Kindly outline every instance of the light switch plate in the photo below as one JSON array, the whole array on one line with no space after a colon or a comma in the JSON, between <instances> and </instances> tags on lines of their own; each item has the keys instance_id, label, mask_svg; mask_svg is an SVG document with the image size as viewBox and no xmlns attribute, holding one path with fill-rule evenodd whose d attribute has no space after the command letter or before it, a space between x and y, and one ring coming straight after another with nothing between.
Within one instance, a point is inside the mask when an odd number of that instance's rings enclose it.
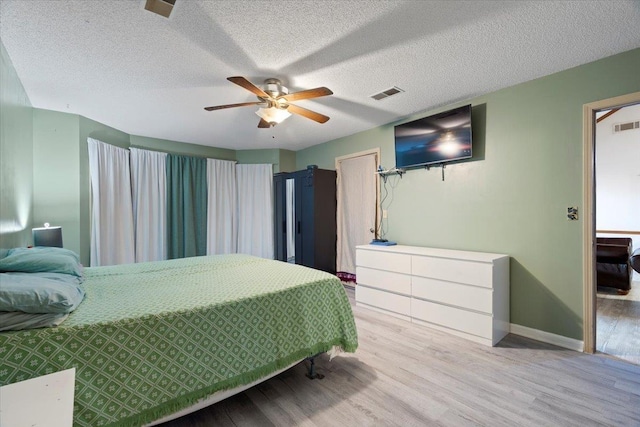
<instances>
[{"instance_id":1,"label":"light switch plate","mask_svg":"<svg viewBox=\"0 0 640 427\"><path fill-rule=\"evenodd\" d=\"M568 207L567 210L567 220L578 220L578 208L576 207Z\"/></svg>"}]
</instances>

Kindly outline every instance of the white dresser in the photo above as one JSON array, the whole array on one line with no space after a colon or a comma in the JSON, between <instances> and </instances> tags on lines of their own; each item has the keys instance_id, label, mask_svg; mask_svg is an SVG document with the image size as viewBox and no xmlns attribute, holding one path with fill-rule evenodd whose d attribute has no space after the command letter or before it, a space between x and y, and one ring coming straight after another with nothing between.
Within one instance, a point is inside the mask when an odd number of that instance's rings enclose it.
<instances>
[{"instance_id":1,"label":"white dresser","mask_svg":"<svg viewBox=\"0 0 640 427\"><path fill-rule=\"evenodd\" d=\"M496 345L509 331L509 255L397 245L393 246L363 245L356 247L356 305L369 308L403 319L428 326L487 345Z\"/></svg>"},{"instance_id":2,"label":"white dresser","mask_svg":"<svg viewBox=\"0 0 640 427\"><path fill-rule=\"evenodd\" d=\"M64 370L0 387L0 426L15 427L27 426L34 427L73 427L73 418L76 368Z\"/></svg>"}]
</instances>

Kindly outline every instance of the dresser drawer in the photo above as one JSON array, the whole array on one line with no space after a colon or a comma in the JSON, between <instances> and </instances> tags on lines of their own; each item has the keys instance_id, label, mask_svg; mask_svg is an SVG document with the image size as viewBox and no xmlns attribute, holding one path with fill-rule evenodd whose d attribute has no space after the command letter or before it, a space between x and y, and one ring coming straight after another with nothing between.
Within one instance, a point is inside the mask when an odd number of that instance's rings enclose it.
<instances>
[{"instance_id":1,"label":"dresser drawer","mask_svg":"<svg viewBox=\"0 0 640 427\"><path fill-rule=\"evenodd\" d=\"M393 253L370 250L356 249L356 264L357 266L374 268L389 271L407 274L411 273L411 255Z\"/></svg>"},{"instance_id":2,"label":"dresser drawer","mask_svg":"<svg viewBox=\"0 0 640 427\"><path fill-rule=\"evenodd\" d=\"M366 267L356 267L356 275L357 283L363 285L401 294L411 295L411 276L405 274L373 269Z\"/></svg>"},{"instance_id":3,"label":"dresser drawer","mask_svg":"<svg viewBox=\"0 0 640 427\"><path fill-rule=\"evenodd\" d=\"M453 259L430 257L412 256L411 266L413 275L479 286L492 288L493 264Z\"/></svg>"},{"instance_id":4,"label":"dresser drawer","mask_svg":"<svg viewBox=\"0 0 640 427\"><path fill-rule=\"evenodd\" d=\"M492 339L492 316L473 312L413 298L411 300L411 316L417 319L435 324L488 339Z\"/></svg>"},{"instance_id":5,"label":"dresser drawer","mask_svg":"<svg viewBox=\"0 0 640 427\"><path fill-rule=\"evenodd\" d=\"M408 296L403 296L374 289L369 288L361 285L356 285L356 302L368 305L407 316L409 316L411 311L411 298Z\"/></svg>"},{"instance_id":6,"label":"dresser drawer","mask_svg":"<svg viewBox=\"0 0 640 427\"><path fill-rule=\"evenodd\" d=\"M427 278L415 276L412 279L412 296L422 299L438 302L486 313L492 313L492 301L493 293L491 289L473 286Z\"/></svg>"}]
</instances>

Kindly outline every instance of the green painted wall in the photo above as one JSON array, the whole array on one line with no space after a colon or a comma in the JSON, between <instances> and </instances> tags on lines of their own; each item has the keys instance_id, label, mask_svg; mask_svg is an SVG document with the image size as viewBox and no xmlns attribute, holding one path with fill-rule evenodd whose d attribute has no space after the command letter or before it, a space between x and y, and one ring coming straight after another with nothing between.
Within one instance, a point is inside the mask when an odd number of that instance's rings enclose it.
<instances>
[{"instance_id":1,"label":"green painted wall","mask_svg":"<svg viewBox=\"0 0 640 427\"><path fill-rule=\"evenodd\" d=\"M33 221L33 147L32 110L30 102L7 53L0 39L0 252L13 247L26 246L32 243L31 232Z\"/></svg>"},{"instance_id":2,"label":"green painted wall","mask_svg":"<svg viewBox=\"0 0 640 427\"><path fill-rule=\"evenodd\" d=\"M88 163L87 137L92 137L108 143L127 148L129 135L79 115L40 109L33 109L33 116L34 208L34 223L40 225L45 222L62 226L64 247L79 253L83 265L89 265L90 255L90 182Z\"/></svg>"},{"instance_id":3,"label":"green painted wall","mask_svg":"<svg viewBox=\"0 0 640 427\"><path fill-rule=\"evenodd\" d=\"M323 169L335 170L335 158L342 156L367 150L373 148L380 148L382 164L385 168L391 168L394 164L393 125L387 125L372 129L305 149L296 152L296 170L306 169L307 166L314 164Z\"/></svg>"},{"instance_id":4,"label":"green painted wall","mask_svg":"<svg viewBox=\"0 0 640 427\"><path fill-rule=\"evenodd\" d=\"M236 150L236 158L239 164L272 164L274 171L279 170L280 154L278 149L255 149L251 150Z\"/></svg>"},{"instance_id":5,"label":"green painted wall","mask_svg":"<svg viewBox=\"0 0 640 427\"><path fill-rule=\"evenodd\" d=\"M388 239L404 244L503 253L511 255L511 323L581 340L583 315L582 248L582 221L566 221L567 206L584 207L582 192L582 107L586 103L634 92L640 91L640 48L466 101L416 115L403 121L411 120L469 103L473 105L474 160L446 166L444 182L439 168L411 170L397 181L388 213ZM335 157L376 147L381 148L381 164L387 168L395 166L393 124L384 126L297 152L296 161L298 170L311 163L323 168L334 169Z\"/></svg>"},{"instance_id":6,"label":"green painted wall","mask_svg":"<svg viewBox=\"0 0 640 427\"><path fill-rule=\"evenodd\" d=\"M33 109L33 140L34 150L33 154L34 176L33 188L34 194L34 224L41 226L45 222L62 227L64 247L80 254L80 161L78 140L79 128L79 119L78 115L39 109Z\"/></svg>"},{"instance_id":7,"label":"green painted wall","mask_svg":"<svg viewBox=\"0 0 640 427\"><path fill-rule=\"evenodd\" d=\"M161 139L140 136L130 135L130 146L138 148L190 156L195 156L226 160L236 160L236 152L233 150L178 142Z\"/></svg>"},{"instance_id":8,"label":"green painted wall","mask_svg":"<svg viewBox=\"0 0 640 427\"><path fill-rule=\"evenodd\" d=\"M279 167L277 172L291 172L296 170L296 152L288 150L282 149L279 152Z\"/></svg>"},{"instance_id":9,"label":"green painted wall","mask_svg":"<svg viewBox=\"0 0 640 427\"><path fill-rule=\"evenodd\" d=\"M239 164L273 164L273 173L294 171L296 166L295 160L296 158L296 153L290 150L278 149L257 149L253 150L240 150L236 151L236 157Z\"/></svg>"}]
</instances>

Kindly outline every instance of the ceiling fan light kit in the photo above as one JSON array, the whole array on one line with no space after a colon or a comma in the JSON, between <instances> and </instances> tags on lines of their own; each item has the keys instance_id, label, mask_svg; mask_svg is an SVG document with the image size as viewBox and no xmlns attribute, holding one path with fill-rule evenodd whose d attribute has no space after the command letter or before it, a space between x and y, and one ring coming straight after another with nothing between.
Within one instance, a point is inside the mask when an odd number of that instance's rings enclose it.
<instances>
[{"instance_id":1,"label":"ceiling fan light kit","mask_svg":"<svg viewBox=\"0 0 640 427\"><path fill-rule=\"evenodd\" d=\"M255 113L264 120L272 126L280 123L292 115L285 109L274 107L273 106L268 108L259 108Z\"/></svg>"},{"instance_id":2,"label":"ceiling fan light kit","mask_svg":"<svg viewBox=\"0 0 640 427\"><path fill-rule=\"evenodd\" d=\"M251 106L256 105L261 107L255 112L261 119L258 125L259 128L269 128L283 121L293 113L310 119L320 123L324 123L329 120L329 117L313 111L305 109L289 102L294 101L315 98L334 94L327 87L322 87L296 92L290 94L287 88L283 86L280 80L273 78L264 80L264 89L260 88L241 76L227 77L226 79L236 84L255 94L259 100L258 102L251 102L205 107L205 110L210 111L245 106Z\"/></svg>"}]
</instances>

